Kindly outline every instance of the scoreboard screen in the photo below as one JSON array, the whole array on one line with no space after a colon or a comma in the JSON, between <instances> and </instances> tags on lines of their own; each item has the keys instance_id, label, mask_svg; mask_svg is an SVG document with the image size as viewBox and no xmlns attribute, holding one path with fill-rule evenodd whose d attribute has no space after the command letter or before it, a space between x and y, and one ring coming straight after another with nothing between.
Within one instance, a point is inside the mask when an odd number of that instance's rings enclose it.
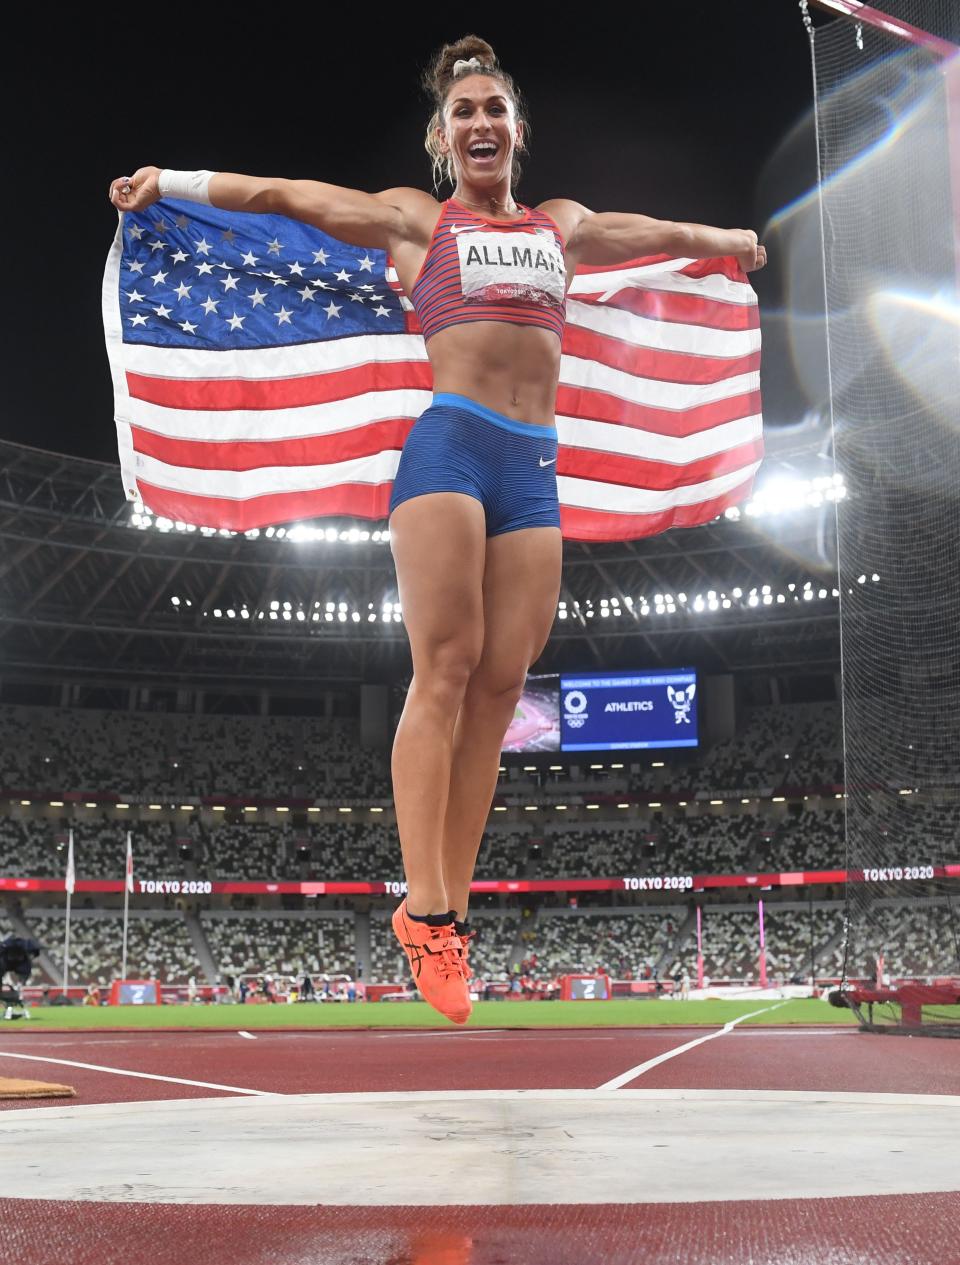
<instances>
[{"instance_id":1,"label":"scoreboard screen","mask_svg":"<svg viewBox=\"0 0 960 1265\"><path fill-rule=\"evenodd\" d=\"M565 752L596 750L620 750L698 747L697 678L694 669L672 669L627 674L563 675L560 679L561 750Z\"/></svg>"}]
</instances>

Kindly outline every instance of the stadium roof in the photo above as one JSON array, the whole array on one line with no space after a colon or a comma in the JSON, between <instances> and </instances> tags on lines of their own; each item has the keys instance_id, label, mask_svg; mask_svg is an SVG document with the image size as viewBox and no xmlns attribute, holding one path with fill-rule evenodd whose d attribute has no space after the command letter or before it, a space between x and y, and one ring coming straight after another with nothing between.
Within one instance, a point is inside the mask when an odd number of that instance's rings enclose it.
<instances>
[{"instance_id":1,"label":"stadium roof","mask_svg":"<svg viewBox=\"0 0 960 1265\"><path fill-rule=\"evenodd\" d=\"M394 681L409 675L409 658L388 541L381 536L386 524L322 521L322 539L298 539L302 532L224 536L142 518L124 497L118 466L55 454L0 440L0 673L5 679L89 679L143 684L284 686L364 680ZM635 542L599 545L566 543L561 603L547 650L536 667L539 671L691 664L705 671L833 671L839 656L835 575L829 563L833 508L827 501L819 508L775 518L745 516Z\"/></svg>"}]
</instances>

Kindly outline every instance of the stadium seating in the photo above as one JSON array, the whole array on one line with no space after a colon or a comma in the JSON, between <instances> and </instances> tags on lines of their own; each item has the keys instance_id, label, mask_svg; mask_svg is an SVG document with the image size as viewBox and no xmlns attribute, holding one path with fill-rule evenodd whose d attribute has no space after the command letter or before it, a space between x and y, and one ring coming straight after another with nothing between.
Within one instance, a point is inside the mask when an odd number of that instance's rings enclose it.
<instances>
[{"instance_id":1,"label":"stadium seating","mask_svg":"<svg viewBox=\"0 0 960 1265\"><path fill-rule=\"evenodd\" d=\"M356 952L353 919L324 918L311 913L301 915L258 913L207 914L201 915L201 924L221 977L268 972L273 974L298 975L307 972L313 975L341 973L355 974Z\"/></svg>"},{"instance_id":2,"label":"stadium seating","mask_svg":"<svg viewBox=\"0 0 960 1265\"><path fill-rule=\"evenodd\" d=\"M190 977L202 978L202 970L181 915L139 911L130 917L128 932L127 977L134 979L155 979L162 983L186 983ZM74 983L107 985L120 976L122 960L122 916L113 912L77 910L72 913L70 929L70 974ZM62 910L30 910L26 923L33 934L58 965L62 959L66 917ZM35 970L34 979L40 978L43 971Z\"/></svg>"},{"instance_id":3,"label":"stadium seating","mask_svg":"<svg viewBox=\"0 0 960 1265\"><path fill-rule=\"evenodd\" d=\"M548 914L542 911L527 939L526 955L536 957L536 970L552 976L564 973L606 973L618 978L642 976L645 965L653 966L672 938L679 920L675 911L648 913L626 910L613 914Z\"/></svg>"}]
</instances>

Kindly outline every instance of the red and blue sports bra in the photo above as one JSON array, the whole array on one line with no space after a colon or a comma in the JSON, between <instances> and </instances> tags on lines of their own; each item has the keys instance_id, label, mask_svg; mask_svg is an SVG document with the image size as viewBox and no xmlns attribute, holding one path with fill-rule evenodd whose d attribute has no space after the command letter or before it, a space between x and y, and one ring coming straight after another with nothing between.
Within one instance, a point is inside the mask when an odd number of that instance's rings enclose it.
<instances>
[{"instance_id":1,"label":"red and blue sports bra","mask_svg":"<svg viewBox=\"0 0 960 1265\"><path fill-rule=\"evenodd\" d=\"M512 221L492 220L479 215L452 198L445 203L421 269L410 295L425 341L452 324L489 320L547 328L562 338L565 319L566 274L563 239L554 220L548 214L519 204L524 216Z\"/></svg>"}]
</instances>

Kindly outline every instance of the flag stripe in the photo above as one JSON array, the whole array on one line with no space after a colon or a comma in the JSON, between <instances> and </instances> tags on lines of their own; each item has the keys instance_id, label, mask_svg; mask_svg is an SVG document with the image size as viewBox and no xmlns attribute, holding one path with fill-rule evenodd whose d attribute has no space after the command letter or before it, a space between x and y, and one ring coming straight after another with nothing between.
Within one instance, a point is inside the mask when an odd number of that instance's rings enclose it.
<instances>
[{"instance_id":1,"label":"flag stripe","mask_svg":"<svg viewBox=\"0 0 960 1265\"><path fill-rule=\"evenodd\" d=\"M561 504L561 527L564 538L581 541L607 541L637 539L656 535L673 528L681 527L690 528L710 522L730 507L739 503L750 495L753 483L752 476L727 494L691 505L678 506L645 514L629 514L606 512Z\"/></svg>"},{"instance_id":2,"label":"flag stripe","mask_svg":"<svg viewBox=\"0 0 960 1265\"><path fill-rule=\"evenodd\" d=\"M694 355L672 350L654 350L575 326L568 326L563 345L563 354L629 373L639 378L673 384L694 385L709 384L760 370L760 350L746 355L720 358L706 354Z\"/></svg>"},{"instance_id":3,"label":"flag stripe","mask_svg":"<svg viewBox=\"0 0 960 1265\"><path fill-rule=\"evenodd\" d=\"M387 448L400 450L413 424L409 414L340 428L328 433L278 439L245 441L234 436L220 441L163 436L137 426L131 427L137 452L166 464L197 469L242 471L274 466L313 466L369 456ZM746 417L684 437L667 436L644 430L557 417L561 463L582 476L591 478L580 470L600 471L605 455L625 457L637 478L642 474L636 462L686 465L749 447L745 462L753 460L761 434L761 418ZM589 460L580 458L579 453L591 453Z\"/></svg>"},{"instance_id":4,"label":"flag stripe","mask_svg":"<svg viewBox=\"0 0 960 1265\"><path fill-rule=\"evenodd\" d=\"M734 471L741 473L744 468L759 464L763 449L760 439L737 447L687 462L673 464L581 449L559 449L557 471L559 476L571 476L581 480L594 480L620 484L633 488L639 485L652 490L678 489L688 484L698 485Z\"/></svg>"},{"instance_id":5,"label":"flag stripe","mask_svg":"<svg viewBox=\"0 0 960 1265\"><path fill-rule=\"evenodd\" d=\"M204 497L219 496L236 501L282 492L305 492L312 488L330 488L340 483L376 484L389 482L394 476L400 453L395 450L382 450L367 456L313 466L275 466L239 471L202 469L168 465L148 456L140 455L140 480L152 486ZM746 477L749 464L744 470L664 489L630 486L593 479L557 478L562 500L569 503L600 508L622 508L632 512L647 512L651 506L658 508L674 503L688 503L692 498L719 495L739 476ZM593 459L588 452L583 459L589 462Z\"/></svg>"},{"instance_id":6,"label":"flag stripe","mask_svg":"<svg viewBox=\"0 0 960 1265\"><path fill-rule=\"evenodd\" d=\"M410 416L380 421L336 431L329 435L316 435L270 441L262 440L245 441L232 438L221 442L169 438L132 426L136 451L168 465L211 470L242 471L274 466L314 466L374 455L385 449L401 449L413 422Z\"/></svg>"},{"instance_id":7,"label":"flag stripe","mask_svg":"<svg viewBox=\"0 0 960 1265\"><path fill-rule=\"evenodd\" d=\"M603 304L606 310L624 311L669 325L673 323L727 331L760 330L758 305L745 306L718 302L695 295L633 288L606 297ZM582 304L597 303L602 292L581 292L576 302L568 305L568 310L574 310Z\"/></svg>"},{"instance_id":8,"label":"flag stripe","mask_svg":"<svg viewBox=\"0 0 960 1265\"><path fill-rule=\"evenodd\" d=\"M392 485L388 483L372 484L341 483L332 487L269 493L238 500L174 490L138 480L138 488L145 504L149 504L155 513L175 521L212 525L240 532L291 521L328 516L345 516L377 520L387 518Z\"/></svg>"},{"instance_id":9,"label":"flag stripe","mask_svg":"<svg viewBox=\"0 0 960 1265\"><path fill-rule=\"evenodd\" d=\"M665 435L682 436L708 429L716 425L760 413L760 394L758 390L733 395L681 410L651 407L627 403L622 399L604 392L561 386L557 396L557 412L569 417L596 420L626 427L633 427Z\"/></svg>"},{"instance_id":10,"label":"flag stripe","mask_svg":"<svg viewBox=\"0 0 960 1265\"><path fill-rule=\"evenodd\" d=\"M429 364L370 364L368 365L305 376L264 380L208 379L191 379L184 381L128 374L128 387L131 398L144 400L167 408L203 411L283 409L331 402L374 389L430 389L432 379Z\"/></svg>"},{"instance_id":11,"label":"flag stripe","mask_svg":"<svg viewBox=\"0 0 960 1265\"><path fill-rule=\"evenodd\" d=\"M745 356L760 349L759 329L728 330L685 325L679 322L667 323L658 317L652 318L612 306L613 301L587 303L577 299L569 304L567 332L583 329L607 336L616 341L642 349L683 353L698 357L714 357L721 360ZM714 303L714 309L723 307Z\"/></svg>"},{"instance_id":12,"label":"flag stripe","mask_svg":"<svg viewBox=\"0 0 960 1265\"><path fill-rule=\"evenodd\" d=\"M152 379L147 383L141 378L131 383L130 402L139 399L164 409L207 413L237 410L251 415L245 430L266 423L283 427L283 409L336 403L351 395L366 394L370 389L377 390L382 366L372 366L364 391L364 376L360 370L291 379L278 379L266 384L257 381ZM628 420L637 409L662 410L677 415L711 404L755 393L759 388L759 372L745 362L737 375L699 382L682 382L640 377L622 369L579 356L562 357L560 393L580 388L610 398L621 411L626 424L645 424ZM410 374L394 374L392 365L382 389L430 389L429 373L415 373L423 366L409 366ZM278 408L270 408L270 389L288 402ZM558 409L572 413L559 400ZM150 429L163 430L160 424ZM753 356L743 360L753 363Z\"/></svg>"}]
</instances>

